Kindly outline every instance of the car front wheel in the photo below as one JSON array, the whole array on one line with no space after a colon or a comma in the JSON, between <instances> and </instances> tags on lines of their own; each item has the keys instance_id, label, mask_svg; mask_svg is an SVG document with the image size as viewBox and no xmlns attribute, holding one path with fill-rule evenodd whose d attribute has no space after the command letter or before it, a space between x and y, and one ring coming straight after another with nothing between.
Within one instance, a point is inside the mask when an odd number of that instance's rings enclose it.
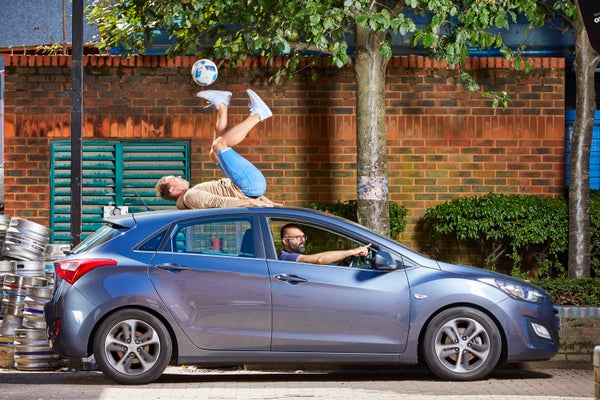
<instances>
[{"instance_id":1,"label":"car front wheel","mask_svg":"<svg viewBox=\"0 0 600 400\"><path fill-rule=\"evenodd\" d=\"M462 380L460 381L483 379L494 369L500 358L502 342L499 331L495 323L484 312L468 307L458 307L451 309L445 310L432 319L424 335L423 350L425 361L430 369L440 378L450 380Z\"/></svg>"},{"instance_id":2,"label":"car front wheel","mask_svg":"<svg viewBox=\"0 0 600 400\"><path fill-rule=\"evenodd\" d=\"M164 371L170 362L172 351L171 339L167 329L161 321L151 314L140 310L120 310L107 318L98 329L93 341L95 359L99 369L112 380L124 384L145 384L155 381Z\"/></svg>"}]
</instances>

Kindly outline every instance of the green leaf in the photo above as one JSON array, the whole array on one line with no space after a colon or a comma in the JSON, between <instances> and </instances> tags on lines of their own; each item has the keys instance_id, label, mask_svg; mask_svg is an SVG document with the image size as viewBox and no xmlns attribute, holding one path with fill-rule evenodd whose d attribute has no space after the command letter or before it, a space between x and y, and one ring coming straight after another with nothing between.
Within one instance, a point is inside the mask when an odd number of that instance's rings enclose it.
<instances>
[{"instance_id":1,"label":"green leaf","mask_svg":"<svg viewBox=\"0 0 600 400\"><path fill-rule=\"evenodd\" d=\"M496 27L501 28L509 29L509 23L505 15L497 15L495 19L494 24Z\"/></svg>"},{"instance_id":2,"label":"green leaf","mask_svg":"<svg viewBox=\"0 0 600 400\"><path fill-rule=\"evenodd\" d=\"M434 34L430 33L426 33L423 39L423 46L427 48L432 46L436 41L436 38Z\"/></svg>"}]
</instances>

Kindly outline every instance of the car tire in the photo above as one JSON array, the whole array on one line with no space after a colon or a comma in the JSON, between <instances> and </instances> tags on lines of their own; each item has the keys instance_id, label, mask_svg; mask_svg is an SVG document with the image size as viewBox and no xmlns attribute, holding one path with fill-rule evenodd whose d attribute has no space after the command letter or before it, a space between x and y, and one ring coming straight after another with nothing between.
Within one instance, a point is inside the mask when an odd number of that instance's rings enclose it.
<instances>
[{"instance_id":1,"label":"car tire","mask_svg":"<svg viewBox=\"0 0 600 400\"><path fill-rule=\"evenodd\" d=\"M468 307L458 307L443 311L433 318L426 328L422 347L425 361L432 372L442 379L458 381L476 380L485 378L497 365L502 351L502 341L498 327L490 317L481 311Z\"/></svg>"},{"instance_id":2,"label":"car tire","mask_svg":"<svg viewBox=\"0 0 600 400\"><path fill-rule=\"evenodd\" d=\"M103 321L96 332L93 343L94 356L99 370L116 382L123 384L146 384L154 381L160 377L169 364L172 353L172 345L169 333L165 326L158 318L147 312L139 310L124 309L116 312Z\"/></svg>"}]
</instances>

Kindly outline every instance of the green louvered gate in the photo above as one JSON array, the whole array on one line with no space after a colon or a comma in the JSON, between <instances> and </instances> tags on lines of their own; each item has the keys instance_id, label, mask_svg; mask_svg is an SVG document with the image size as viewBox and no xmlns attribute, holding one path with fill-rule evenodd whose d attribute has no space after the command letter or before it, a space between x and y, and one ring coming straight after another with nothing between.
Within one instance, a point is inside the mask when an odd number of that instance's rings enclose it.
<instances>
[{"instance_id":1,"label":"green louvered gate","mask_svg":"<svg viewBox=\"0 0 600 400\"><path fill-rule=\"evenodd\" d=\"M127 206L130 213L147 211L146 205L153 209L173 208L174 204L156 197L155 186L158 179L165 175L180 175L188 180L189 174L189 142L173 142L151 141L145 142L83 141L83 159L82 172L83 176L82 215L82 239L100 227L106 206L118 207ZM50 221L51 233L50 242L55 243L70 243L71 191L71 141L56 141L51 144L51 206Z\"/></svg>"}]
</instances>

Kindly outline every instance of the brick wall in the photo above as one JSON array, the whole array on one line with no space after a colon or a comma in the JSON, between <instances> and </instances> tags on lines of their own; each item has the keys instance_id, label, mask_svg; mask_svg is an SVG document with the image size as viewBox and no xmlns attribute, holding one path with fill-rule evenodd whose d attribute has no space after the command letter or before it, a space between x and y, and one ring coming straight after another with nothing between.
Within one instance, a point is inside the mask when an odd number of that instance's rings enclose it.
<instances>
[{"instance_id":1,"label":"brick wall","mask_svg":"<svg viewBox=\"0 0 600 400\"><path fill-rule=\"evenodd\" d=\"M559 350L556 355L546 362L547 366L558 367L580 367L591 368L594 355L594 349L600 342L600 308L594 307L560 306L558 308L561 321L561 329L559 333L560 343Z\"/></svg>"},{"instance_id":2,"label":"brick wall","mask_svg":"<svg viewBox=\"0 0 600 400\"><path fill-rule=\"evenodd\" d=\"M470 59L466 67L480 78L483 90L504 90L513 94L514 103L506 110L490 108L491 102L479 93L467 93L457 79L457 72L440 63L420 57L398 57L390 61L386 83L386 103L390 199L409 208L409 225L401 241L414 246L418 237L417 223L427 208L453 197L494 192L545 195L558 195L564 192L564 84L565 66L563 58L534 58L535 70L528 75L508 69L505 60L494 58ZM221 69L219 79L211 88L233 91L230 124L241 121L248 113L245 89L252 86L271 106L275 116L260 124L238 150L265 172L269 186L268 195L288 205L304 206L313 201L328 202L356 199L356 163L355 82L352 68L323 70L320 81L311 81L309 72L299 73L292 83L271 85L253 74L263 72L261 59L251 59L234 72ZM168 58L141 56L127 59L111 56L86 56L84 60L84 137L115 139L190 139L192 154L192 180L196 182L221 176L220 172L208 159L207 151L211 141L212 108L205 109L195 94L201 88L192 83L189 72L195 59L191 57ZM5 213L47 224L49 212L49 140L70 138L71 73L69 56L5 56Z\"/></svg>"}]
</instances>

